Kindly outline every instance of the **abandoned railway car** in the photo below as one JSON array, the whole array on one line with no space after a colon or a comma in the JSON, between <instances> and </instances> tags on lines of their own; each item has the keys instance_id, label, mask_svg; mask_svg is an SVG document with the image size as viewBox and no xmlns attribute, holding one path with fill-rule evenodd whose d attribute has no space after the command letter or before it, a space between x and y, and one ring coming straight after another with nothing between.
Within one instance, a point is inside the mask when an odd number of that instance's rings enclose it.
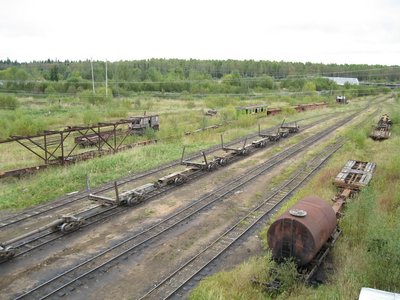
<instances>
[{"instance_id":1,"label":"abandoned railway car","mask_svg":"<svg viewBox=\"0 0 400 300\"><path fill-rule=\"evenodd\" d=\"M80 135L74 138L75 144L76 144L83 148L88 147L95 146L99 144L99 140L101 142L107 141L111 138L114 137L114 131L107 131L105 132Z\"/></svg>"},{"instance_id":2,"label":"abandoned railway car","mask_svg":"<svg viewBox=\"0 0 400 300\"><path fill-rule=\"evenodd\" d=\"M263 113L267 111L267 105L263 104L258 104L254 105L238 107L236 109L238 114L254 114Z\"/></svg>"},{"instance_id":3,"label":"abandoned railway car","mask_svg":"<svg viewBox=\"0 0 400 300\"><path fill-rule=\"evenodd\" d=\"M158 113L153 115L134 116L128 117L128 132L133 135L143 135L146 129L150 128L154 130L159 130L159 117ZM114 137L114 135L121 135L127 131L123 130L122 131L120 127L117 131L111 130L100 132L96 132L85 134L80 135L75 138L75 143L81 147L89 147L98 145L106 142Z\"/></svg>"},{"instance_id":4,"label":"abandoned railway car","mask_svg":"<svg viewBox=\"0 0 400 300\"><path fill-rule=\"evenodd\" d=\"M310 196L301 200L278 218L270 227L268 231L268 244L272 251L273 257L279 261L282 261L287 258L293 257L298 266L303 266L309 263L315 257L317 253L335 230L337 222L335 212L327 202L316 196Z\"/></svg>"},{"instance_id":5,"label":"abandoned railway car","mask_svg":"<svg viewBox=\"0 0 400 300\"><path fill-rule=\"evenodd\" d=\"M273 258L278 261L283 261L290 258L294 260L299 268L307 269L306 277L309 279L311 275L318 267L339 235L341 231L338 226L338 220L344 205L348 199L362 188L368 185L376 167L375 163L349 160L335 178L334 183L339 190L337 195L333 199L334 203L332 206L326 201L317 196L309 196L302 199L285 212L275 221L270 226L267 233L268 244L271 250Z\"/></svg>"},{"instance_id":6,"label":"abandoned railway car","mask_svg":"<svg viewBox=\"0 0 400 300\"><path fill-rule=\"evenodd\" d=\"M150 128L154 130L159 130L159 115L155 114L155 115L134 116L128 119L132 121L128 126L132 134L137 134L141 135L144 134L145 130L148 128Z\"/></svg>"},{"instance_id":7,"label":"abandoned railway car","mask_svg":"<svg viewBox=\"0 0 400 300\"><path fill-rule=\"evenodd\" d=\"M383 141L381 140L387 139L391 136L391 132L390 131L392 123L392 122L388 115L384 114L385 115L382 115L377 124L372 131L370 135L370 137L374 140Z\"/></svg>"}]
</instances>

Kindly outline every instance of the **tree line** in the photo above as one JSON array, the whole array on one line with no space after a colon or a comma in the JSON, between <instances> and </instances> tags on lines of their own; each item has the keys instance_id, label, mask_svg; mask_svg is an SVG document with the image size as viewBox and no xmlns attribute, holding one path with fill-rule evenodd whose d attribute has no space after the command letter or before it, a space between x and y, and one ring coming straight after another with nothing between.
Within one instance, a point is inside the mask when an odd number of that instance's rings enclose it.
<instances>
[{"instance_id":1,"label":"tree line","mask_svg":"<svg viewBox=\"0 0 400 300\"><path fill-rule=\"evenodd\" d=\"M360 81L377 82L400 82L399 66L395 66L348 64L344 65L330 64L303 63L244 60L210 60L152 59L148 60L120 61L107 63L107 76L110 95L128 95L133 92L186 92L194 94L223 93L242 93L261 92L283 88L293 91L326 90L333 90L338 88L334 83L323 77L357 77ZM0 60L0 90L7 92L28 92L38 94L63 94L74 95L92 89L92 70L90 61L57 61L51 60L20 63L8 60ZM92 61L95 89L104 88L106 77L106 61Z\"/></svg>"}]
</instances>

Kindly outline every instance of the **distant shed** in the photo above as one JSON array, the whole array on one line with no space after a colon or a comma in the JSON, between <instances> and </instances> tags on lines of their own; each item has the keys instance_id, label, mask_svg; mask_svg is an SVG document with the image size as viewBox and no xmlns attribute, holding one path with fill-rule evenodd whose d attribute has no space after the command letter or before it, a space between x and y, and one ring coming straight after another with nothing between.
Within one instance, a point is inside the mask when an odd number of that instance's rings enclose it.
<instances>
[{"instance_id":1,"label":"distant shed","mask_svg":"<svg viewBox=\"0 0 400 300\"><path fill-rule=\"evenodd\" d=\"M359 81L358 78L354 78L340 77L323 77L333 81L338 85L345 85L347 83L354 85L359 85Z\"/></svg>"},{"instance_id":2,"label":"distant shed","mask_svg":"<svg viewBox=\"0 0 400 300\"><path fill-rule=\"evenodd\" d=\"M249 114L253 114L262 113L267 111L267 105L265 104L257 104L259 105L254 105L238 107L236 109L238 113Z\"/></svg>"}]
</instances>

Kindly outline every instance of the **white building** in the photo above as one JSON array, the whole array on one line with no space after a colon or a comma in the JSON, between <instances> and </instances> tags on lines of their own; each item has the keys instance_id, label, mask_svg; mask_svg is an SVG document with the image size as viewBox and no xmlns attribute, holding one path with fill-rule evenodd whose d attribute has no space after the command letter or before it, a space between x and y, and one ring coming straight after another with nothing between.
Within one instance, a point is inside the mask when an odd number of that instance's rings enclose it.
<instances>
[{"instance_id":1,"label":"white building","mask_svg":"<svg viewBox=\"0 0 400 300\"><path fill-rule=\"evenodd\" d=\"M338 85L345 85L347 83L354 85L359 85L359 82L357 78L353 78L339 77L323 77L333 81Z\"/></svg>"}]
</instances>

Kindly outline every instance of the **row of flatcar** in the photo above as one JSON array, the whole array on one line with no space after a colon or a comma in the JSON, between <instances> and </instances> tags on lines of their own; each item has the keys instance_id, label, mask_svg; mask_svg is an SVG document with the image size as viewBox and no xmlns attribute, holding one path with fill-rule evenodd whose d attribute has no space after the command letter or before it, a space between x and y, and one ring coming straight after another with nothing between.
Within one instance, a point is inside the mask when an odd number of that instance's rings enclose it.
<instances>
[{"instance_id":1,"label":"row of flatcar","mask_svg":"<svg viewBox=\"0 0 400 300\"><path fill-rule=\"evenodd\" d=\"M282 123L275 131L267 133L262 133L259 128L259 138L258 138L247 144L247 138L241 147L229 147L224 145L223 139L221 135L221 149L225 152L220 155L216 155L211 159L207 159L206 155L203 153L203 160L200 162L187 160L183 160L185 148L183 150L181 162L186 167L183 171L174 172L160 178L155 182L145 184L134 189L120 194L116 190L116 199L91 194L88 199L104 202L108 204L125 205L135 205L141 202L145 199L146 195L164 186L173 184L178 185L185 183L194 174L203 171L210 171L215 169L220 166L224 166L228 164L238 156L247 155L252 149L265 147L270 142L275 142L282 138L284 138L293 133L297 133L299 129L297 122L287 123L282 122Z\"/></svg>"},{"instance_id":2,"label":"row of flatcar","mask_svg":"<svg viewBox=\"0 0 400 300\"><path fill-rule=\"evenodd\" d=\"M274 132L264 133L259 132L259 137L248 144L246 139L242 145L238 147L230 147L223 144L223 139L221 135L222 154L216 155L209 160L203 151L203 161L184 160L185 147L182 154L181 164L185 166L184 170L171 173L160 178L157 181L148 183L127 191L119 193L117 183L115 183L115 198L92 194L89 195L89 200L95 201L102 206L131 206L136 205L146 200L152 192L171 185L180 185L192 178L194 174L213 170L220 166L225 166L240 156L246 155L253 150L264 147L269 143L275 142L282 138L286 137L291 133L295 133L299 131L299 127L296 122L281 124ZM85 220L97 213L91 209L86 211L82 211L75 215L61 216L59 219L25 234L16 237L9 241L0 243L0 261L4 261L12 258L15 254L14 247L15 243L44 231L51 229L53 231L58 230L64 233L74 231L84 224Z\"/></svg>"}]
</instances>

